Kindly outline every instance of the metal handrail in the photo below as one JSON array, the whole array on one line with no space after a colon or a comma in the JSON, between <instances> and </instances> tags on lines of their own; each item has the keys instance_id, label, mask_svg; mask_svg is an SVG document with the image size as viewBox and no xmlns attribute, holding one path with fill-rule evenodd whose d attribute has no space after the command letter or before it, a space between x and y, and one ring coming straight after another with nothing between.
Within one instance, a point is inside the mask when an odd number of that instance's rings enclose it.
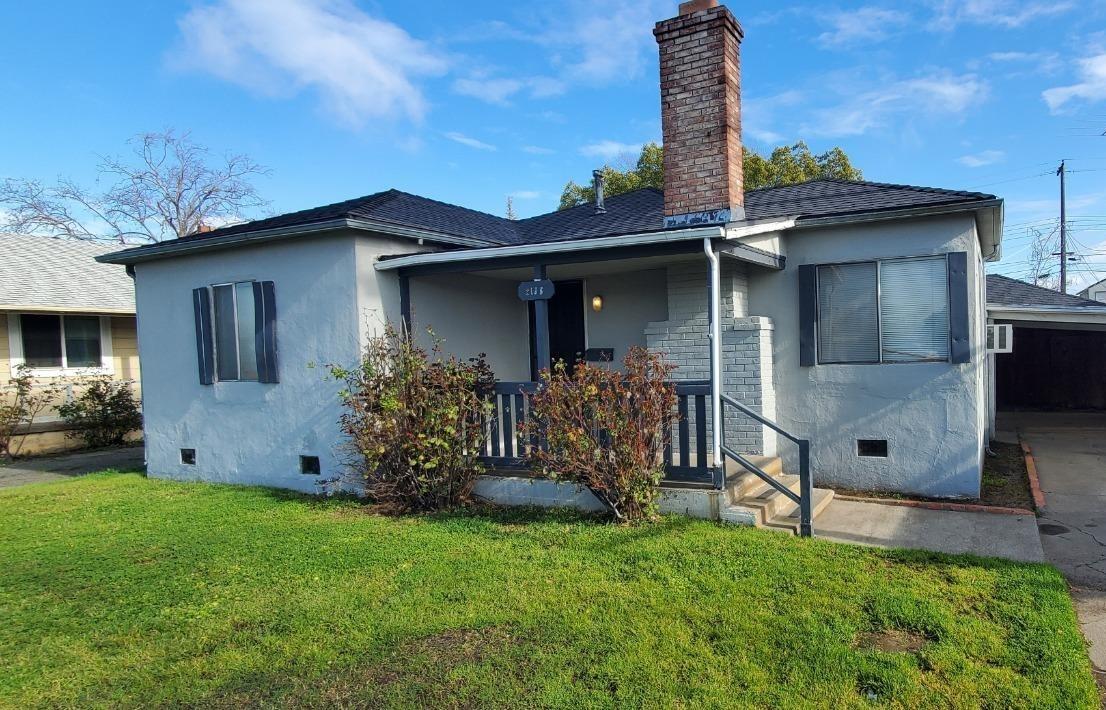
<instances>
[{"instance_id":1,"label":"metal handrail","mask_svg":"<svg viewBox=\"0 0 1106 710\"><path fill-rule=\"evenodd\" d=\"M797 504L800 510L800 536L811 537L813 533L812 515L813 501L813 483L810 468L809 440L800 438L783 429L777 424L729 396L723 393L721 397L724 420L725 405L729 405L796 444L799 449L799 467L800 489L797 495L750 461L725 445L725 427L721 426L723 439L721 448L724 454L723 467L725 466L725 457L732 458L745 468Z\"/></svg>"}]
</instances>

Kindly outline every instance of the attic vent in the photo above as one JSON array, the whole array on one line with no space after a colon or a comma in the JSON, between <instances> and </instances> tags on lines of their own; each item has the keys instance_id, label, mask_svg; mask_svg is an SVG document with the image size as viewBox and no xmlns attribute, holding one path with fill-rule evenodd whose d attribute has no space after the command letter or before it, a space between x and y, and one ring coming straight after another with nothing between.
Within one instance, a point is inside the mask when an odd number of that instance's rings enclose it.
<instances>
[{"instance_id":1,"label":"attic vent","mask_svg":"<svg viewBox=\"0 0 1106 710\"><path fill-rule=\"evenodd\" d=\"M605 179L602 170L593 170L593 185L595 196L595 214L602 214L606 213L604 202L604 195Z\"/></svg>"}]
</instances>

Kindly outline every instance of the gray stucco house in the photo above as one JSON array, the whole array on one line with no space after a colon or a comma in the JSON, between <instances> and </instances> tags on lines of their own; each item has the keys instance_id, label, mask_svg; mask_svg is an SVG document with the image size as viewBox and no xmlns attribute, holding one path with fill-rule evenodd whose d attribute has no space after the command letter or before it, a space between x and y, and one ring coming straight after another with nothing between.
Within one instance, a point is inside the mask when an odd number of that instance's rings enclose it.
<instances>
[{"instance_id":1,"label":"gray stucco house","mask_svg":"<svg viewBox=\"0 0 1106 710\"><path fill-rule=\"evenodd\" d=\"M555 358L617 361L632 344L664 351L678 366L682 415L673 427L667 508L756 524L806 525L833 494L813 485L900 491L935 496L976 497L987 436L985 262L999 259L1003 202L993 195L904 185L826 180L746 192L742 187L739 52L742 30L727 9L705 0L682 5L678 16L657 24L665 161L664 190L647 189L516 222L394 190L116 253L102 260L127 265L136 278L149 470L153 476L260 484L307 490L337 467L339 404L334 390L309 363L354 363L368 335L387 321L408 323L415 334L430 325L459 356L485 352L501 381L498 412L485 454L504 468L518 463L520 442L509 435L537 373ZM568 501L587 506L589 494L507 476L482 481L479 493L508 502ZM552 299L526 300L550 286Z\"/></svg>"}]
</instances>

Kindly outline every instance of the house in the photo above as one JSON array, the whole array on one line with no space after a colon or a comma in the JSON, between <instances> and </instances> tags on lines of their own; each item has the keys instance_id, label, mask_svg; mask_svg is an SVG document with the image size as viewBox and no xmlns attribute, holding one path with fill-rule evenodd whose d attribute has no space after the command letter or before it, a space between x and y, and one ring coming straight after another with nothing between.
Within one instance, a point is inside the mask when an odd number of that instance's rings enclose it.
<instances>
[{"instance_id":1,"label":"house","mask_svg":"<svg viewBox=\"0 0 1106 710\"><path fill-rule=\"evenodd\" d=\"M999 336L994 348L992 375L992 420L995 410L1106 410L1106 303L1062 293L1000 275L992 274L987 277L988 322L1007 331Z\"/></svg>"},{"instance_id":2,"label":"house","mask_svg":"<svg viewBox=\"0 0 1106 710\"><path fill-rule=\"evenodd\" d=\"M805 524L832 495L812 483L960 498L978 495L987 421L984 262L999 259L1003 202L991 194L903 185L829 180L745 192L742 186L739 54L743 31L727 8L701 0L681 5L680 15L657 24L665 165L664 190L642 189L587 205L515 221L393 190L100 257L106 263L125 264L135 273L144 369L147 454L151 476L258 484L308 490L340 467L337 391L310 363L354 363L368 335L387 321L433 327L448 350L466 357L483 351L502 382L486 457L503 468L518 461L522 442L511 436L537 372L556 358L617 361L632 344L661 350L677 365L681 418L673 427L666 496L668 508L753 523ZM556 486L505 476L481 482L480 494L510 502L586 501Z\"/></svg>"},{"instance_id":3,"label":"house","mask_svg":"<svg viewBox=\"0 0 1106 710\"><path fill-rule=\"evenodd\" d=\"M1082 298L1106 303L1106 278L1090 285L1078 293L1078 296Z\"/></svg>"},{"instance_id":4,"label":"house","mask_svg":"<svg viewBox=\"0 0 1106 710\"><path fill-rule=\"evenodd\" d=\"M110 245L17 234L0 234L0 365L0 387L5 387L21 365L27 366L40 383L64 378L70 396L83 377L94 374L107 374L121 380L138 382L139 376L134 290L133 282L122 267L98 263L95 258L114 250ZM16 447L21 454L45 453L75 446L66 436L66 427L50 408L34 421Z\"/></svg>"}]
</instances>

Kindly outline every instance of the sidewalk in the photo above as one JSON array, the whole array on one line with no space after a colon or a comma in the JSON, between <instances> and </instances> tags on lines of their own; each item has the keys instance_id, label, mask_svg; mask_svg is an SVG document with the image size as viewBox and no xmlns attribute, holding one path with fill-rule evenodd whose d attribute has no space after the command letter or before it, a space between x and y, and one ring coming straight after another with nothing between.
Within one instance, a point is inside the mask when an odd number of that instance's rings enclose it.
<instances>
[{"instance_id":1,"label":"sidewalk","mask_svg":"<svg viewBox=\"0 0 1106 710\"><path fill-rule=\"evenodd\" d=\"M141 469L144 465L144 448L140 445L87 452L78 452L62 455L19 459L10 463L0 465L0 488L64 479L106 469L129 470Z\"/></svg>"}]
</instances>

